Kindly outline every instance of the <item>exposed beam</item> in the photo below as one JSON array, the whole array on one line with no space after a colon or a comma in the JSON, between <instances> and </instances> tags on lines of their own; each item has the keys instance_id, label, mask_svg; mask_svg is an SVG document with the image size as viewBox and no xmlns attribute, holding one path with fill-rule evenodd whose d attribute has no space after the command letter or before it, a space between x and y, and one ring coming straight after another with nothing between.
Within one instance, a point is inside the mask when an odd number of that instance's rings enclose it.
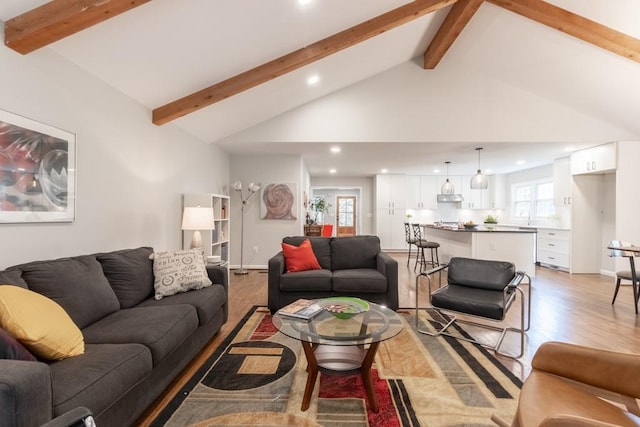
<instances>
[{"instance_id":1,"label":"exposed beam","mask_svg":"<svg viewBox=\"0 0 640 427\"><path fill-rule=\"evenodd\" d=\"M458 0L452 7L424 54L424 69L434 69L455 41L467 24L475 14L484 0Z\"/></svg>"},{"instance_id":2,"label":"exposed beam","mask_svg":"<svg viewBox=\"0 0 640 427\"><path fill-rule=\"evenodd\" d=\"M101 22L148 2L149 0L54 0L11 19L5 23L5 45L19 53L26 54Z\"/></svg>"},{"instance_id":3,"label":"exposed beam","mask_svg":"<svg viewBox=\"0 0 640 427\"><path fill-rule=\"evenodd\" d=\"M161 125L230 97L271 80L366 40L451 4L457 0L416 0L312 44L254 68L153 110L153 123Z\"/></svg>"},{"instance_id":4,"label":"exposed beam","mask_svg":"<svg viewBox=\"0 0 640 427\"><path fill-rule=\"evenodd\" d=\"M541 0L486 0L491 3L578 38L592 44L640 63L640 40L566 10L553 5Z\"/></svg>"}]
</instances>

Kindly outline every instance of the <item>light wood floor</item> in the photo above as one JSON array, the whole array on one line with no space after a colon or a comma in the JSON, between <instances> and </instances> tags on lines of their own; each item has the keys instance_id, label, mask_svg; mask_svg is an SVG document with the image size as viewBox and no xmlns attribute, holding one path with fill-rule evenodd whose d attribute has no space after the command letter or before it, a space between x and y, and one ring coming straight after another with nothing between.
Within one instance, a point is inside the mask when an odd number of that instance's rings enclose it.
<instances>
[{"instance_id":1,"label":"light wood floor","mask_svg":"<svg viewBox=\"0 0 640 427\"><path fill-rule=\"evenodd\" d=\"M631 286L622 286L614 306L610 304L614 287L614 278L599 275L585 274L571 274L538 266L533 282L531 328L527 335L524 356L518 360L498 357L514 374L524 379L530 371L531 359L537 348L546 341L560 341L624 352L640 353L640 316L635 316ZM220 332L192 363L174 384L140 421L141 426L147 425L183 383L189 378L196 369L214 350L253 305L267 305L267 271L253 270L247 275L241 276L230 273L229 293L230 317ZM406 254L391 254L399 261L399 295L400 307L410 308L415 306L415 274L413 270L413 260L408 268ZM425 281L420 290L421 307L427 306L426 292L427 286ZM514 323L517 318L517 309L513 311L506 323ZM516 349L512 335L506 343L508 349Z\"/></svg>"}]
</instances>

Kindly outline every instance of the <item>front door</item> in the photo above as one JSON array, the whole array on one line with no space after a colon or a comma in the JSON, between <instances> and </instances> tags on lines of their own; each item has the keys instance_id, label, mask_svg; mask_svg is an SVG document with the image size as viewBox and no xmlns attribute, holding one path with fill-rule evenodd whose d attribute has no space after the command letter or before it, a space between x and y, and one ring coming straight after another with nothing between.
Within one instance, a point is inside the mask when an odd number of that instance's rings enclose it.
<instances>
[{"instance_id":1,"label":"front door","mask_svg":"<svg viewBox=\"0 0 640 427\"><path fill-rule=\"evenodd\" d=\"M354 236L356 233L356 196L337 196L337 236Z\"/></svg>"}]
</instances>

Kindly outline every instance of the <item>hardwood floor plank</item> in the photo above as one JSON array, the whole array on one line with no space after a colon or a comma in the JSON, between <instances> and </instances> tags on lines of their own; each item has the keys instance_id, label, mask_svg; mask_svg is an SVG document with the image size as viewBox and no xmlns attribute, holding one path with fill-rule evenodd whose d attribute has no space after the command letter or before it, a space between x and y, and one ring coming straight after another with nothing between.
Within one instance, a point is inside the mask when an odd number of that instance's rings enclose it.
<instances>
[{"instance_id":1,"label":"hardwood floor plank","mask_svg":"<svg viewBox=\"0 0 640 427\"><path fill-rule=\"evenodd\" d=\"M530 370L531 358L539 346L546 341L560 341L624 352L640 353L640 317L635 315L631 286L622 286L614 306L610 304L614 287L614 278L595 274L571 274L538 266L532 287L532 307L531 328L526 337L524 355L519 361L499 356L499 360L518 377L525 379ZM253 270L248 275L238 276L230 273L229 296L230 311L229 319L220 332L158 401L149 410L140 421L139 425L147 426L177 391L224 339L252 306L257 305L267 306L267 271ZM392 254L399 262L399 299L401 308L411 308L415 306L415 282L416 274L413 269L413 259L408 268L406 254ZM421 308L428 305L426 281L420 291ZM506 323L515 323L518 316L518 309L513 307L507 319ZM518 345L510 342L508 336L506 345Z\"/></svg>"}]
</instances>

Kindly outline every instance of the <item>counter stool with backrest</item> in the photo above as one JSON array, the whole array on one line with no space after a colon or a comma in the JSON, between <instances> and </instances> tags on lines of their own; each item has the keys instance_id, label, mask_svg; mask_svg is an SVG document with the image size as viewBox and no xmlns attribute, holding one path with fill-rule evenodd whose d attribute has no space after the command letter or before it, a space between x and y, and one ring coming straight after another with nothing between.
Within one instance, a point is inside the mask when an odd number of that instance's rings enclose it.
<instances>
[{"instance_id":1,"label":"counter stool with backrest","mask_svg":"<svg viewBox=\"0 0 640 427\"><path fill-rule=\"evenodd\" d=\"M638 314L638 300L640 297L640 281L633 282L633 272L630 270L616 271L616 285L611 304L615 303L621 283L621 280L627 280L632 282L633 294L635 309L635 313ZM634 256L638 255L632 252L615 249L611 249L610 257L624 257L629 258L631 268L635 269ZM608 248L635 246L635 245L617 240L614 240L609 242Z\"/></svg>"},{"instance_id":2,"label":"counter stool with backrest","mask_svg":"<svg viewBox=\"0 0 640 427\"><path fill-rule=\"evenodd\" d=\"M411 249L415 244L415 239L413 238L413 234L411 226L411 224L407 222L404 223L405 231L405 236L406 244L407 242L409 248L407 260L407 265L408 267L410 263L411 253Z\"/></svg>"},{"instance_id":3,"label":"counter stool with backrest","mask_svg":"<svg viewBox=\"0 0 640 427\"><path fill-rule=\"evenodd\" d=\"M414 240L416 246L418 250L414 267L414 272L419 263L421 267L419 271L423 271L428 266L435 267L439 265L438 253L439 243L428 241L422 238L421 226L418 224L412 224ZM429 262L426 260L424 252L425 249L429 249L431 258Z\"/></svg>"}]
</instances>

